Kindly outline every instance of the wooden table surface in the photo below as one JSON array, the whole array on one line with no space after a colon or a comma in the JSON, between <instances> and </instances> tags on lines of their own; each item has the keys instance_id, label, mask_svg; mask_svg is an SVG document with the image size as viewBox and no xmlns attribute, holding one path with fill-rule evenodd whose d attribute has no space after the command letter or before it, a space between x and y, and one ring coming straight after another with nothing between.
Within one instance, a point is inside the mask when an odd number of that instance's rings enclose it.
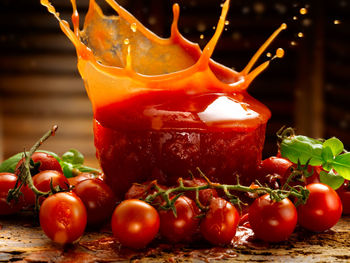
<instances>
[{"instance_id":1,"label":"wooden table surface","mask_svg":"<svg viewBox=\"0 0 350 263\"><path fill-rule=\"evenodd\" d=\"M186 247L166 245L154 245L146 250L135 252L125 249L120 249L119 245L113 238L109 230L89 231L75 244L63 247L50 241L35 222L32 214L24 213L0 218L0 262L117 262L217 262L221 261L228 262L350 262L350 217L343 217L334 228L323 233L315 234L298 229L288 241L277 244L268 244L256 241L245 244L237 244L233 247L227 248L211 248L207 246Z\"/></svg>"}]
</instances>

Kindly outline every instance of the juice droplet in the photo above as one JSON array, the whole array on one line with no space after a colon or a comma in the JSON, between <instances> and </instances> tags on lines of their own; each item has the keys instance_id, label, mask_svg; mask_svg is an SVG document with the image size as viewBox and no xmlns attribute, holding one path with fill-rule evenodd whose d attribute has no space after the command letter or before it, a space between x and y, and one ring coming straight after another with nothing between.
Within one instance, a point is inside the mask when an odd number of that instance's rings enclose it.
<instances>
[{"instance_id":1,"label":"juice droplet","mask_svg":"<svg viewBox=\"0 0 350 263\"><path fill-rule=\"evenodd\" d=\"M293 20L298 20L298 17L297 16L293 16Z\"/></svg>"},{"instance_id":2,"label":"juice droplet","mask_svg":"<svg viewBox=\"0 0 350 263\"><path fill-rule=\"evenodd\" d=\"M130 27L133 32L136 32L137 28L137 27L136 23L132 23Z\"/></svg>"},{"instance_id":3,"label":"juice droplet","mask_svg":"<svg viewBox=\"0 0 350 263\"><path fill-rule=\"evenodd\" d=\"M300 12L301 15L304 15L308 13L308 10L305 8L301 8L299 12Z\"/></svg>"},{"instance_id":4,"label":"juice droplet","mask_svg":"<svg viewBox=\"0 0 350 263\"><path fill-rule=\"evenodd\" d=\"M229 25L230 23L227 19L225 22L225 25Z\"/></svg>"},{"instance_id":5,"label":"juice droplet","mask_svg":"<svg viewBox=\"0 0 350 263\"><path fill-rule=\"evenodd\" d=\"M294 41L292 41L289 43L293 46L296 46L298 44Z\"/></svg>"},{"instance_id":6,"label":"juice droplet","mask_svg":"<svg viewBox=\"0 0 350 263\"><path fill-rule=\"evenodd\" d=\"M274 55L278 58L283 58L285 53L283 49L282 48L278 48L276 51L276 55Z\"/></svg>"},{"instance_id":7,"label":"juice droplet","mask_svg":"<svg viewBox=\"0 0 350 263\"><path fill-rule=\"evenodd\" d=\"M128 38L126 38L125 40L124 38L124 43L125 45L129 45L130 42Z\"/></svg>"},{"instance_id":8,"label":"juice droplet","mask_svg":"<svg viewBox=\"0 0 350 263\"><path fill-rule=\"evenodd\" d=\"M270 58L272 55L269 51L266 55L266 56Z\"/></svg>"},{"instance_id":9,"label":"juice droplet","mask_svg":"<svg viewBox=\"0 0 350 263\"><path fill-rule=\"evenodd\" d=\"M299 31L298 36L300 38L304 37L304 35L301 31L300 33Z\"/></svg>"},{"instance_id":10,"label":"juice droplet","mask_svg":"<svg viewBox=\"0 0 350 263\"><path fill-rule=\"evenodd\" d=\"M202 33L200 36L200 39L204 39L204 35Z\"/></svg>"},{"instance_id":11,"label":"juice droplet","mask_svg":"<svg viewBox=\"0 0 350 263\"><path fill-rule=\"evenodd\" d=\"M214 31L216 28L216 26L211 27L213 28Z\"/></svg>"},{"instance_id":12,"label":"juice droplet","mask_svg":"<svg viewBox=\"0 0 350 263\"><path fill-rule=\"evenodd\" d=\"M341 21L339 20L334 20L333 24L334 23L336 25L341 24Z\"/></svg>"}]
</instances>

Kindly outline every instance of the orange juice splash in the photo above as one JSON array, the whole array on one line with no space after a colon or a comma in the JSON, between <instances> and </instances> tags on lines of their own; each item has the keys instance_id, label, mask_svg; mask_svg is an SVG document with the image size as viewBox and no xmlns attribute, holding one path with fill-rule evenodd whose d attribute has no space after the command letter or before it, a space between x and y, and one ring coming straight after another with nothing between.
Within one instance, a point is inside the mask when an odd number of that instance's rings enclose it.
<instances>
[{"instance_id":1,"label":"orange juice splash","mask_svg":"<svg viewBox=\"0 0 350 263\"><path fill-rule=\"evenodd\" d=\"M95 0L90 0L89 9L85 19L83 30L79 30L79 16L75 0L71 0L73 11L72 17L73 31L66 21L61 19L59 14L48 0L41 0L41 4L47 7L48 11L54 15L58 21L62 30L76 47L78 59L78 69L83 79L94 110L101 107L139 95L151 92L158 92L164 90L176 91L181 90L189 94L199 94L207 92L244 92L252 81L264 70L269 66L269 60L252 70L254 65L262 54L279 33L286 28L286 24L282 24L266 41L259 49L242 71L238 72L217 63L211 59L212 54L224 28L228 23L226 18L229 7L230 0L226 0L222 7L222 12L213 36L202 51L198 45L189 41L182 36L178 29L179 12L179 4L173 4L173 19L170 38L165 39L159 37L145 27L134 17L113 0L105 0L116 12L118 16L105 16ZM278 55L274 57L282 57Z\"/></svg>"}]
</instances>

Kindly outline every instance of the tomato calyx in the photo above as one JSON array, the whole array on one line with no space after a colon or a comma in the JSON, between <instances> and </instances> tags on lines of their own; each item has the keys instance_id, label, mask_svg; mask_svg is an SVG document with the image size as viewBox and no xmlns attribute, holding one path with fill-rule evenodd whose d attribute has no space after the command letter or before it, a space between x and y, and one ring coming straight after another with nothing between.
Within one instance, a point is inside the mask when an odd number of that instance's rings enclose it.
<instances>
[{"instance_id":1,"label":"tomato calyx","mask_svg":"<svg viewBox=\"0 0 350 263\"><path fill-rule=\"evenodd\" d=\"M240 192L251 193L259 195L265 194L269 194L271 199L277 202L289 197L293 197L297 199L297 205L306 203L309 193L307 189L300 185L292 186L288 184L291 179L286 182L282 188L277 189L273 189L267 186L264 186L257 181L254 187L241 185L237 178L237 184L233 185L223 184L211 182L201 170L197 168L199 175L207 182L205 184L194 186L185 186L182 178L179 177L177 186L165 189L160 187L155 180L151 182L149 188L152 192L142 199L146 202L152 204L154 200L159 198L163 201L159 208L165 210L171 209L176 217L175 201L187 192L195 192L195 203L201 211L206 212L209 210L209 206L201 203L199 196L200 191L207 189L213 189L222 191L228 201L240 208L242 205L246 205L234 192ZM296 176L297 173L292 173L290 177Z\"/></svg>"}]
</instances>

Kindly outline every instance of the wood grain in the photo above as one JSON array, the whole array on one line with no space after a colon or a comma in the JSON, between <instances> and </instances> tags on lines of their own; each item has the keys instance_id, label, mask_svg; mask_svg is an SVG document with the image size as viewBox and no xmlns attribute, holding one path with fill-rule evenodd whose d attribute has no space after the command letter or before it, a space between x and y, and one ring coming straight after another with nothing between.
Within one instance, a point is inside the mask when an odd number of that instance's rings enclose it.
<instances>
[{"instance_id":1,"label":"wood grain","mask_svg":"<svg viewBox=\"0 0 350 263\"><path fill-rule=\"evenodd\" d=\"M105 227L100 231L88 231L78 242L73 245L62 247L50 241L33 221L30 213L19 216L0 217L0 224L2 228L0 232L0 262L14 261L31 262L130 262L255 262L350 262L350 234L349 230L350 218L344 216L332 230L317 234L303 231L299 229L292 235L288 241L276 244L268 244L257 241L250 242L248 246L241 244L222 250L205 245L193 244L189 246L172 246L151 244L149 249L134 252L120 248L117 242L111 235L109 228Z\"/></svg>"}]
</instances>

